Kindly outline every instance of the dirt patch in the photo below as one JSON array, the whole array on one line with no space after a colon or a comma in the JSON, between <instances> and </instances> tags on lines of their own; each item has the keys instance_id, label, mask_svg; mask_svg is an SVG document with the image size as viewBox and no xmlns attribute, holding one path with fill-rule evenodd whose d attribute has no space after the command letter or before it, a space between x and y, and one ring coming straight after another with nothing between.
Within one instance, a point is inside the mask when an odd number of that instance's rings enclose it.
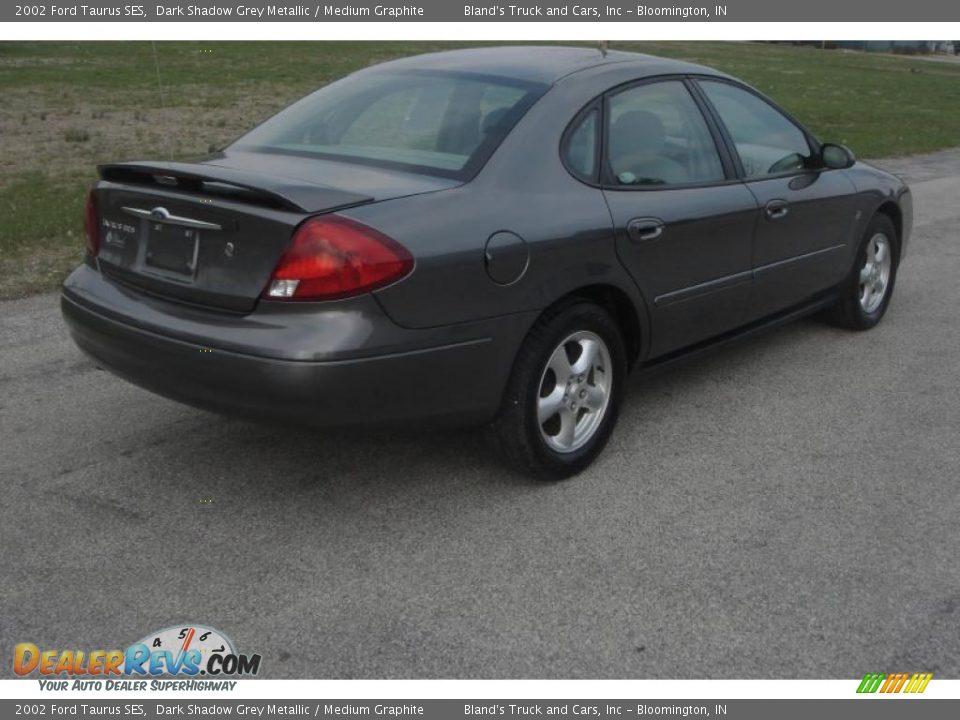
<instances>
[{"instance_id":1,"label":"dirt patch","mask_svg":"<svg viewBox=\"0 0 960 720\"><path fill-rule=\"evenodd\" d=\"M58 288L67 271L79 265L83 258L82 241L77 235L74 242L70 244L40 245L26 255L9 257L0 257L0 300L27 296L40 292L51 291Z\"/></svg>"},{"instance_id":2,"label":"dirt patch","mask_svg":"<svg viewBox=\"0 0 960 720\"><path fill-rule=\"evenodd\" d=\"M263 86L253 86L230 97L213 97L191 104L168 107L159 106L157 93L140 93L140 101L123 108L111 108L109 96L93 97L80 91L50 91L8 90L0 114L0 185L36 169L67 176L92 176L98 163L151 157L180 158L204 154L224 145L290 102L290 94ZM124 100L130 105L129 94Z\"/></svg>"},{"instance_id":3,"label":"dirt patch","mask_svg":"<svg viewBox=\"0 0 960 720\"><path fill-rule=\"evenodd\" d=\"M85 187L95 180L97 164L134 159L182 159L203 155L223 146L288 104L298 93L262 83L233 89L229 95L210 95L208 87L183 93L198 98L194 102L165 107L159 104L158 92L124 93L124 107L114 107L109 93L67 89L7 89L0 114L0 300L55 289L66 274L82 260L82 197Z\"/></svg>"}]
</instances>

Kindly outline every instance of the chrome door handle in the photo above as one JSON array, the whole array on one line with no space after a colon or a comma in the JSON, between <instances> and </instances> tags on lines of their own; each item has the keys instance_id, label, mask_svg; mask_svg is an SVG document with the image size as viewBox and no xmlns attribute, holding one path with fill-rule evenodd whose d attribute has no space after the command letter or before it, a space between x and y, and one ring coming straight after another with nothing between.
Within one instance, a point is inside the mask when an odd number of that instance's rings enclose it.
<instances>
[{"instance_id":1,"label":"chrome door handle","mask_svg":"<svg viewBox=\"0 0 960 720\"><path fill-rule=\"evenodd\" d=\"M766 217L770 220L778 220L783 218L789 213L789 204L783 200L770 200L765 206L765 211Z\"/></svg>"},{"instance_id":2,"label":"chrome door handle","mask_svg":"<svg viewBox=\"0 0 960 720\"><path fill-rule=\"evenodd\" d=\"M629 222L627 226L628 236L634 241L646 241L655 239L661 236L665 228L664 224L661 220L654 218L637 218Z\"/></svg>"}]
</instances>

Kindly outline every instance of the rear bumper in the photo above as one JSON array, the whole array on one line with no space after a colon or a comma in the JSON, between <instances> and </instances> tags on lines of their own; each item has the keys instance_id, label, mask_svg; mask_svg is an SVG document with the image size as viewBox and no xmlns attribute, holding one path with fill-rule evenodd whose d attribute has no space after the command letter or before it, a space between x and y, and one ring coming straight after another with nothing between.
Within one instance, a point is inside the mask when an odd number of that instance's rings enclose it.
<instances>
[{"instance_id":1,"label":"rear bumper","mask_svg":"<svg viewBox=\"0 0 960 720\"><path fill-rule=\"evenodd\" d=\"M62 313L77 346L107 370L155 393L199 407L257 418L324 426L418 423L473 424L486 422L495 415L516 350L530 322L521 316L466 328L408 331L385 320L371 321L377 301L361 297L349 307L338 305L328 320L321 309L306 317L300 307L287 324L282 313L267 313L265 318L212 316L208 342L197 342L202 312L181 310L171 304L165 325L161 314L167 303L137 297L107 282L92 268L82 267L67 279L61 300ZM309 349L303 337L310 318L318 329L326 323L337 324L335 347ZM282 339L290 335L292 324L300 341L293 349L273 347L269 339ZM345 332L343 316L356 311L354 332ZM394 347L394 351L371 354L371 348ZM113 297L113 305L97 304L107 297ZM304 359L310 357L334 356L326 360ZM343 337L355 339L351 349ZM277 357L282 351L295 357ZM252 336L260 345L250 346Z\"/></svg>"}]
</instances>

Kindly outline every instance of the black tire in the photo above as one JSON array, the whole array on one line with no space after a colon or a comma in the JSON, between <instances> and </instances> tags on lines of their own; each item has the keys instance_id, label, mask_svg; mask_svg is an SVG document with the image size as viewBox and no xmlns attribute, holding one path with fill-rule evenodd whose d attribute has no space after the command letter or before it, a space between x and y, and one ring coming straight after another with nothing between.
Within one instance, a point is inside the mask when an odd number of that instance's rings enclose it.
<instances>
[{"instance_id":1,"label":"black tire","mask_svg":"<svg viewBox=\"0 0 960 720\"><path fill-rule=\"evenodd\" d=\"M626 385L627 371L626 349L619 326L604 308L589 301L574 298L547 311L534 325L518 352L498 416L489 430L494 449L505 462L521 472L540 480L555 481L571 477L589 466L606 445L616 421ZM607 403L589 438L582 446L562 453L549 446L543 435L538 419L537 408L548 362L564 340L578 333L591 333L603 340L610 359L610 380ZM586 413L583 408L576 412Z\"/></svg>"},{"instance_id":2,"label":"black tire","mask_svg":"<svg viewBox=\"0 0 960 720\"><path fill-rule=\"evenodd\" d=\"M839 297L835 305L827 310L826 317L831 323L844 328L861 331L870 329L878 324L884 316L893 294L900 256L900 246L895 226L887 215L878 212L868 225L858 248L855 262L850 274L841 287ZM869 245L877 235L884 235L889 241L889 246L891 250L889 278L886 284L882 300L877 307L868 310L864 308L861 302L861 288L860 273L866 262Z\"/></svg>"}]
</instances>

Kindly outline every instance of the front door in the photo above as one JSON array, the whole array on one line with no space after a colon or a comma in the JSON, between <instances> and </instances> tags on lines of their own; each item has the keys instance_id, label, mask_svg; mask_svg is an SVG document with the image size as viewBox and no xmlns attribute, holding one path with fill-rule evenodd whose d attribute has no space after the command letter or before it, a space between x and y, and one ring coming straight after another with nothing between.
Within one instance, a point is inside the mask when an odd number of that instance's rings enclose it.
<instances>
[{"instance_id":1,"label":"front door","mask_svg":"<svg viewBox=\"0 0 960 720\"><path fill-rule=\"evenodd\" d=\"M845 243L855 219L855 188L843 170L817 169L813 149L806 134L786 116L763 99L746 89L724 81L700 80L699 85L717 113L731 140L741 164L745 184L757 201L759 213L753 249L754 286L749 312L750 320L757 319L803 302L818 292L837 285L847 272Z\"/></svg>"}]
</instances>

